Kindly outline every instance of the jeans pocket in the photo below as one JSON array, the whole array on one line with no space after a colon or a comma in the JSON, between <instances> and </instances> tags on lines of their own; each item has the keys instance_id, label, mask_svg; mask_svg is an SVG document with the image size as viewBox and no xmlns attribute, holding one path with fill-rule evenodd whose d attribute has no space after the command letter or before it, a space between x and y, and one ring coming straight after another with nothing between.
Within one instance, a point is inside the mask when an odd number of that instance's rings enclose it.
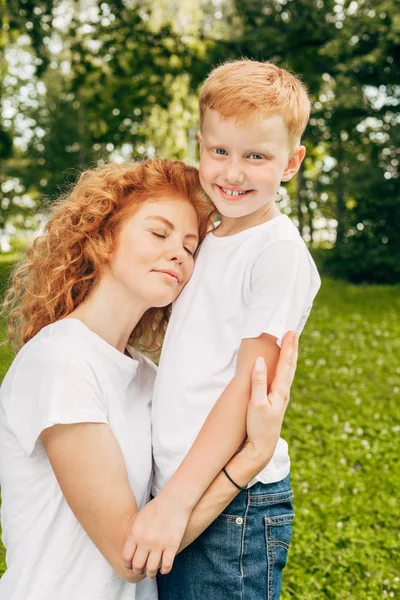
<instances>
[{"instance_id":1,"label":"jeans pocket","mask_svg":"<svg viewBox=\"0 0 400 600\"><path fill-rule=\"evenodd\" d=\"M282 580L282 571L286 564L289 547L292 533L292 525L294 517L294 512L269 517L269 516L264 517L267 552L268 566L268 600L279 600Z\"/></svg>"}]
</instances>

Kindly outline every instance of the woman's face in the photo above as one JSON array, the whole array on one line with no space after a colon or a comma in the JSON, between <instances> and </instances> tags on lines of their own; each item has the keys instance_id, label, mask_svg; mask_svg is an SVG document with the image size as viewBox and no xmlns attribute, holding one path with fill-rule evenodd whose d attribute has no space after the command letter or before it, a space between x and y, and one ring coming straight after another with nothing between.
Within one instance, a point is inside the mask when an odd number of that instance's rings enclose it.
<instances>
[{"instance_id":1,"label":"woman's face","mask_svg":"<svg viewBox=\"0 0 400 600\"><path fill-rule=\"evenodd\" d=\"M165 198L158 200L149 200L143 203L137 211L123 222L109 266L114 281L131 295L133 300L145 308L166 306L175 300L191 276L194 265L193 257L198 245L198 220L195 210L190 202L184 198L176 199Z\"/></svg>"}]
</instances>

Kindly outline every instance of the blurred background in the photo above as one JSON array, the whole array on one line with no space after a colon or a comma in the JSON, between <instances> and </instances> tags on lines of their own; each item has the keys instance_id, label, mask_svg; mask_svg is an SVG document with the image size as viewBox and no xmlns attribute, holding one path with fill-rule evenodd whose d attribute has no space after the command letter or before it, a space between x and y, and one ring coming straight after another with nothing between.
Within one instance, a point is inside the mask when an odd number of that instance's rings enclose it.
<instances>
[{"instance_id":1,"label":"blurred background","mask_svg":"<svg viewBox=\"0 0 400 600\"><path fill-rule=\"evenodd\" d=\"M0 296L4 291L11 268L46 221L46 209L84 169L101 161L166 156L197 165L198 88L210 69L223 61L245 57L272 61L300 75L309 90L314 110L304 137L307 152L304 167L295 180L279 190L279 207L294 220L323 273L323 285L302 340L299 366L284 433L292 449L292 473L296 510L293 541L284 578L283 600L400 598L399 529L400 335L400 195L399 180L400 12L397 0L104 0L0 0ZM0 380L12 360L11 348L3 345L0 349ZM0 573L5 569L4 552L0 550ZM1 340L5 338L4 322L0 327Z\"/></svg>"}]
</instances>

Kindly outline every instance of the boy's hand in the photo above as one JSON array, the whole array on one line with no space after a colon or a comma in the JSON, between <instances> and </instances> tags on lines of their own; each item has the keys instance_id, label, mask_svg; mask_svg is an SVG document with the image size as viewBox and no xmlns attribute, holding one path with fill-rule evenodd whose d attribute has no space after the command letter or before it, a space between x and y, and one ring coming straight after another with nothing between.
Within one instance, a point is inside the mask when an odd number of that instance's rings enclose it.
<instances>
[{"instance_id":1,"label":"boy's hand","mask_svg":"<svg viewBox=\"0 0 400 600\"><path fill-rule=\"evenodd\" d=\"M289 401L291 387L295 374L298 352L298 336L293 332L288 332L284 337L275 376L271 384L269 393L267 396L267 374L264 359L258 359L252 373L252 393L247 412L247 436L245 447L256 456L265 458L266 465L271 458L279 438L284 415Z\"/></svg>"},{"instance_id":2,"label":"boy's hand","mask_svg":"<svg viewBox=\"0 0 400 600\"><path fill-rule=\"evenodd\" d=\"M123 557L126 567L133 570L137 574L143 573L150 578L154 578L160 568L162 574L168 574L172 568L173 562L186 528L191 512L178 503L162 497L162 493L158 497L149 502L137 515L130 529L124 546Z\"/></svg>"}]
</instances>

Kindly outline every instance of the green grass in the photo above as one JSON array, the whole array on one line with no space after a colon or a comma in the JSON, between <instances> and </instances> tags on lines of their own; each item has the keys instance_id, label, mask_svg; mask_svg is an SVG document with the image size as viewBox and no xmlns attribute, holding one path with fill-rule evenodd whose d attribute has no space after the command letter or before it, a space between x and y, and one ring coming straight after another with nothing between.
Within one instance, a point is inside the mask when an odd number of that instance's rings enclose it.
<instances>
[{"instance_id":1,"label":"green grass","mask_svg":"<svg viewBox=\"0 0 400 600\"><path fill-rule=\"evenodd\" d=\"M293 539L287 568L284 575L282 600L359 599L372 600L400 597L399 522L400 474L399 470L400 394L400 287L354 286L341 282L325 280L301 341L299 365L283 432L291 448L292 472L296 515Z\"/></svg>"},{"instance_id":2,"label":"green grass","mask_svg":"<svg viewBox=\"0 0 400 600\"><path fill-rule=\"evenodd\" d=\"M284 573L282 600L376 600L400 597L400 572L398 556L400 479L399 475L400 389L400 288L384 286L354 286L341 282L325 279L300 344L300 359L290 405L286 417L283 434L290 446L296 518L287 568ZM0 379L11 359L10 348L1 347L0 352ZM11 262L0 261L0 290ZM0 574L5 567L0 549ZM5 330L0 328L1 340Z\"/></svg>"}]
</instances>

